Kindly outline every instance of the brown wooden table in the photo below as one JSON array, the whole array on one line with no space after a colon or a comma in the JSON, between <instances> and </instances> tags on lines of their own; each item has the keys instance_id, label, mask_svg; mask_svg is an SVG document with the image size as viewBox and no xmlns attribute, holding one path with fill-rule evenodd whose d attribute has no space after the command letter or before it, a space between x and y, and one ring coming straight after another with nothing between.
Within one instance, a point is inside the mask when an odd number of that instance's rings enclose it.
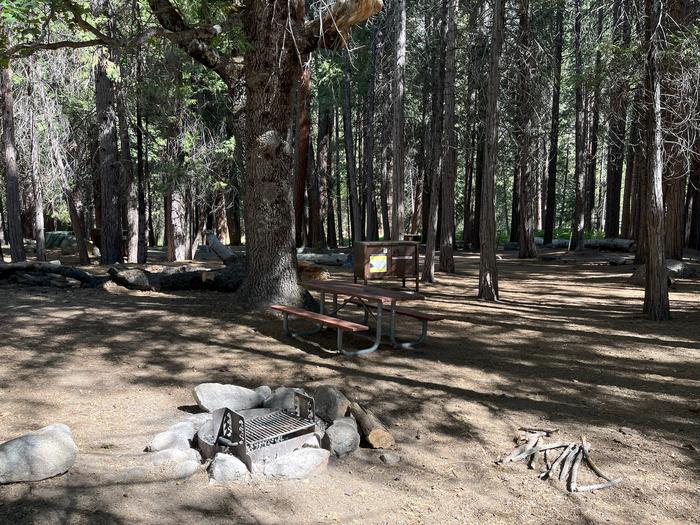
<instances>
[{"instance_id":1,"label":"brown wooden table","mask_svg":"<svg viewBox=\"0 0 700 525\"><path fill-rule=\"evenodd\" d=\"M396 303L400 302L422 300L424 296L415 292L392 290L380 287L329 280L329 281L312 280L300 283L306 290L320 292L320 313L324 314L326 294L333 294L333 310L327 314L335 317L342 308L349 304L361 305L365 310L365 323L371 315L375 315L371 308L376 309L376 332L373 346L355 351L345 351L342 347L338 349L344 354L352 356L364 354L376 351L380 347L382 336L382 312L386 309L390 314L390 323L389 336L392 343L396 346L410 347L419 342L425 337L425 328L419 340L406 343L400 343L396 340L395 331ZM338 296L348 297L338 306ZM322 329L322 325L316 330L303 335L315 334Z\"/></svg>"}]
</instances>

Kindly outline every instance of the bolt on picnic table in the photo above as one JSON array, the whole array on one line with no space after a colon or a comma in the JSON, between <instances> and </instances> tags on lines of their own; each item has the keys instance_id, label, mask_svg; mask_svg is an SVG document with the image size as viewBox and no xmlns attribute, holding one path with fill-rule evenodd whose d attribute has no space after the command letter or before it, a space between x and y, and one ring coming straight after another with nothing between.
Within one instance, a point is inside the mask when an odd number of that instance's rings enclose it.
<instances>
[{"instance_id":1,"label":"bolt on picnic table","mask_svg":"<svg viewBox=\"0 0 700 525\"><path fill-rule=\"evenodd\" d=\"M382 314L385 310L390 313L389 338L394 347L411 348L423 342L427 334L427 322L443 319L440 315L429 314L397 307L396 303L400 301L412 301L425 299L423 295L412 292L391 290L380 287L334 281L322 281L312 280L301 283L306 290L320 292L320 314L281 305L274 305L273 309L283 312L285 333L291 336L304 336L316 334L325 326L334 326L337 330L337 339L338 351L349 356L360 355L376 351L382 342ZM369 330L367 323L370 316L376 317L376 329L373 346L355 351L346 351L342 345L343 331L360 332ZM395 332L396 314L418 319L422 325L421 335L415 340L401 342L397 340ZM336 314L349 304L358 305L364 309L365 315L364 325L338 319ZM288 325L288 315L310 319L319 324L314 330L303 332L290 332ZM333 294L333 308L326 316L325 311L325 294ZM338 306L338 295L348 297Z\"/></svg>"}]
</instances>

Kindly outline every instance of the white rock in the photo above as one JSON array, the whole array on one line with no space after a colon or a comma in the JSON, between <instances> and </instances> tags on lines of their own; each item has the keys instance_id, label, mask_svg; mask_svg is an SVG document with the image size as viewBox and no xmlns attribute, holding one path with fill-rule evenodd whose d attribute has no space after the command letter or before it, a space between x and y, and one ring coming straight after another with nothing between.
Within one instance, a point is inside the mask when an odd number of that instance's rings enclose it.
<instances>
[{"instance_id":1,"label":"white rock","mask_svg":"<svg viewBox=\"0 0 700 525\"><path fill-rule=\"evenodd\" d=\"M18 437L0 445L0 483L8 483L26 481L38 481L62 474L69 470L75 462L78 449L72 438L69 427L62 424L53 424L36 431Z\"/></svg>"},{"instance_id":2,"label":"white rock","mask_svg":"<svg viewBox=\"0 0 700 525\"><path fill-rule=\"evenodd\" d=\"M191 421L184 421L171 426L168 431L182 435L187 439L191 441L196 433L195 423Z\"/></svg>"},{"instance_id":3,"label":"white rock","mask_svg":"<svg viewBox=\"0 0 700 525\"><path fill-rule=\"evenodd\" d=\"M265 385L264 385L255 389L255 393L256 392L260 395L264 402L267 399L272 396L272 391L270 387Z\"/></svg>"},{"instance_id":4,"label":"white rock","mask_svg":"<svg viewBox=\"0 0 700 525\"><path fill-rule=\"evenodd\" d=\"M198 431L204 424L212 419L212 414L208 412L196 414L188 418L188 421L192 422L196 431Z\"/></svg>"},{"instance_id":5,"label":"white rock","mask_svg":"<svg viewBox=\"0 0 700 525\"><path fill-rule=\"evenodd\" d=\"M293 411L295 407L295 396L296 392L304 392L300 390L284 387L279 387L274 391L270 397L265 400L264 405L265 408L271 408Z\"/></svg>"},{"instance_id":6,"label":"white rock","mask_svg":"<svg viewBox=\"0 0 700 525\"><path fill-rule=\"evenodd\" d=\"M158 466L168 462L179 463L186 461L194 461L201 462L201 454L196 450L191 448L187 450L177 449L167 449L157 452L152 455L152 461L154 465Z\"/></svg>"},{"instance_id":7,"label":"white rock","mask_svg":"<svg viewBox=\"0 0 700 525\"><path fill-rule=\"evenodd\" d=\"M226 483L226 482L241 481L247 480L249 476L249 472L245 464L238 458L229 454L217 453L209 468L209 472L210 478L217 482Z\"/></svg>"},{"instance_id":8,"label":"white rock","mask_svg":"<svg viewBox=\"0 0 700 525\"><path fill-rule=\"evenodd\" d=\"M167 449L177 449L186 450L190 448L190 443L186 436L181 433L168 430L155 435L147 447L146 450L150 452L155 452Z\"/></svg>"},{"instance_id":9,"label":"white rock","mask_svg":"<svg viewBox=\"0 0 700 525\"><path fill-rule=\"evenodd\" d=\"M265 476L283 479L303 479L317 474L325 470L327 466L330 454L327 450L315 448L301 448L266 465L263 472Z\"/></svg>"},{"instance_id":10,"label":"white rock","mask_svg":"<svg viewBox=\"0 0 700 525\"><path fill-rule=\"evenodd\" d=\"M360 441L360 436L357 430L356 424L353 419L352 423L346 420L352 418L343 418L338 420L328 427L322 441L323 448L328 450L336 456L341 457L349 454L353 452L359 447Z\"/></svg>"},{"instance_id":11,"label":"white rock","mask_svg":"<svg viewBox=\"0 0 700 525\"><path fill-rule=\"evenodd\" d=\"M186 479L198 472L201 466L198 461L191 460L187 460L176 464L173 470L174 477L178 479Z\"/></svg>"},{"instance_id":12,"label":"white rock","mask_svg":"<svg viewBox=\"0 0 700 525\"><path fill-rule=\"evenodd\" d=\"M215 383L203 383L194 388L194 397L198 406L203 409L212 412L217 409L225 407L235 411L244 409L257 408L261 406L263 399L261 395L253 390L235 385L227 385Z\"/></svg>"}]
</instances>

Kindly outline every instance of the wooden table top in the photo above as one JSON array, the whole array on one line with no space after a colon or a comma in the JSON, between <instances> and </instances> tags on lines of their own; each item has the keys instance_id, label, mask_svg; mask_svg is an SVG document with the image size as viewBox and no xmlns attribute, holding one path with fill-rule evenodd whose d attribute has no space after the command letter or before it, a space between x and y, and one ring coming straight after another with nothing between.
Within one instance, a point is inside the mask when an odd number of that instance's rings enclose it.
<instances>
[{"instance_id":1,"label":"wooden table top","mask_svg":"<svg viewBox=\"0 0 700 525\"><path fill-rule=\"evenodd\" d=\"M425 297L417 292L400 291L374 286L336 281L309 280L300 283L306 289L322 292L331 293L387 303L402 301L421 300Z\"/></svg>"}]
</instances>

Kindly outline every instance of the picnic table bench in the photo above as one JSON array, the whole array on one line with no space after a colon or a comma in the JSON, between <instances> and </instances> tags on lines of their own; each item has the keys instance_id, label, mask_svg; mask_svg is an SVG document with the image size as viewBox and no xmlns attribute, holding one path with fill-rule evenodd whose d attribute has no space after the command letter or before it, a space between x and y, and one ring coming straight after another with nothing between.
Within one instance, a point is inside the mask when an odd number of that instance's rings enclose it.
<instances>
[{"instance_id":1,"label":"picnic table bench","mask_svg":"<svg viewBox=\"0 0 700 525\"><path fill-rule=\"evenodd\" d=\"M338 351L345 355L354 356L376 351L382 342L383 312L389 312L389 340L395 347L411 348L423 342L427 334L427 322L441 320L442 316L424 313L417 310L397 306L397 302L423 300L424 296L415 292L399 291L373 286L335 281L310 280L301 284L306 290L320 292L320 313L284 305L273 305L272 308L283 313L284 317L283 321L285 333L291 336L307 336L320 332L324 326L336 328ZM354 351L345 350L342 344L344 332L359 333L369 331L368 321L371 316L375 319L375 329L374 344L370 347ZM421 322L421 334L417 339L406 341L399 341L396 336L396 315L414 318ZM361 324L337 318L337 313L349 304L362 307L364 311L364 320ZM311 320L317 324L315 329L304 332L292 332L289 328L289 316ZM325 313L327 293L333 296L333 306L330 312ZM338 296L348 297L339 305Z\"/></svg>"}]
</instances>

